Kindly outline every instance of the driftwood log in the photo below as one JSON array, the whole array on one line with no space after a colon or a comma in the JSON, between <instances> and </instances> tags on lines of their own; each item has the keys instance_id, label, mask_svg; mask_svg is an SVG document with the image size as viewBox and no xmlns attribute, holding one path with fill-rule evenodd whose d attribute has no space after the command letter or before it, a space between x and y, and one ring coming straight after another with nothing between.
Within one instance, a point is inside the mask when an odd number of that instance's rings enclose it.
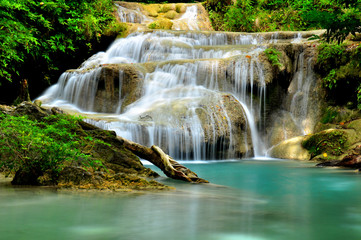
<instances>
[{"instance_id":1,"label":"driftwood log","mask_svg":"<svg viewBox=\"0 0 361 240\"><path fill-rule=\"evenodd\" d=\"M190 170L177 162L168 155L164 153L162 149L154 145L150 148L120 137L117 138L123 142L125 147L139 157L143 159L147 160L162 170L168 177L194 183L208 183L208 181L198 177L195 173Z\"/></svg>"}]
</instances>

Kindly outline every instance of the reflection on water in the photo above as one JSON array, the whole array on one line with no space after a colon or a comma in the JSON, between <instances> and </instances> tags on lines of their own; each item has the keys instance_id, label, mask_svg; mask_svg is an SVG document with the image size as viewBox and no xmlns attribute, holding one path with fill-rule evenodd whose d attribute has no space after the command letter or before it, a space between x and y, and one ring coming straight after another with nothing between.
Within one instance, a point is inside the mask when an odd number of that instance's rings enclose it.
<instances>
[{"instance_id":1,"label":"reflection on water","mask_svg":"<svg viewBox=\"0 0 361 240\"><path fill-rule=\"evenodd\" d=\"M178 240L189 239L223 240L240 239L244 240L275 239L358 239L361 234L361 176L356 172L333 169L320 169L304 163L287 161L238 161L230 162L199 164L192 164L188 166L203 178L210 180L213 184L200 185L185 183L162 177L162 182L176 187L177 191L154 193L58 193L52 190L40 188L14 188L0 183L0 239L50 239L87 240L162 239Z\"/></svg>"}]
</instances>

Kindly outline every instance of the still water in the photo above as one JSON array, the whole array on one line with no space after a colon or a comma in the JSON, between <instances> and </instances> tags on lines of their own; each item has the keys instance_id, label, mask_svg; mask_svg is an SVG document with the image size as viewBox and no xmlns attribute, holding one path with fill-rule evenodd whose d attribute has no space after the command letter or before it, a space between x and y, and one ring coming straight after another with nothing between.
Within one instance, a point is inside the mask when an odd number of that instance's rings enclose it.
<instances>
[{"instance_id":1,"label":"still water","mask_svg":"<svg viewBox=\"0 0 361 240\"><path fill-rule=\"evenodd\" d=\"M175 186L178 190L158 193L61 193L42 188L14 188L0 182L0 239L33 240L45 239L54 240L140 240L144 239L171 240L231 240L235 239L250 240L273 239L277 240L310 239L324 240L341 239L346 240L361 239L361 174L350 170L314 168L312 164L293 161L275 161L243 160L226 162L211 162L186 165L201 177L209 180L213 184L188 184L163 177L161 181L166 184Z\"/></svg>"}]
</instances>

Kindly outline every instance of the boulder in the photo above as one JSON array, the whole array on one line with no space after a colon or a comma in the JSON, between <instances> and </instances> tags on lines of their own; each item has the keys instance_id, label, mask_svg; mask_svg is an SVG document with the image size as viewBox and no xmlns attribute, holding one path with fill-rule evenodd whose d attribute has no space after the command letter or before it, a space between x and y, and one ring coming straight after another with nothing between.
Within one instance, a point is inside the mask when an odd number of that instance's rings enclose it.
<instances>
[{"instance_id":1,"label":"boulder","mask_svg":"<svg viewBox=\"0 0 361 240\"><path fill-rule=\"evenodd\" d=\"M286 159L305 160L305 161L310 160L311 156L310 152L302 146L302 143L304 139L304 136L299 136L283 141L272 148L268 153L269 156L276 158Z\"/></svg>"},{"instance_id":2,"label":"boulder","mask_svg":"<svg viewBox=\"0 0 361 240\"><path fill-rule=\"evenodd\" d=\"M172 29L173 23L172 21L166 18L161 18L159 19L155 21L154 21L147 26L151 29L162 29L167 30Z\"/></svg>"},{"instance_id":3,"label":"boulder","mask_svg":"<svg viewBox=\"0 0 361 240\"><path fill-rule=\"evenodd\" d=\"M343 167L355 169L361 169L361 145L357 145L353 148L349 149L349 153L344 157L340 160L327 161L319 164L317 166L323 167L327 167L331 166L336 167Z\"/></svg>"}]
</instances>

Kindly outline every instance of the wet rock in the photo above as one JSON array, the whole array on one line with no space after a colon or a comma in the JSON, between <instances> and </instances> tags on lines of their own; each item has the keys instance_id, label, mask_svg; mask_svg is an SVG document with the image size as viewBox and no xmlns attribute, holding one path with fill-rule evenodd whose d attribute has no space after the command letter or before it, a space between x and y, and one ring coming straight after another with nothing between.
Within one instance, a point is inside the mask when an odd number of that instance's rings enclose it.
<instances>
[{"instance_id":1,"label":"wet rock","mask_svg":"<svg viewBox=\"0 0 361 240\"><path fill-rule=\"evenodd\" d=\"M172 11L168 11L164 16L165 18L172 19L176 18L178 14L175 10L170 10Z\"/></svg>"},{"instance_id":2,"label":"wet rock","mask_svg":"<svg viewBox=\"0 0 361 240\"><path fill-rule=\"evenodd\" d=\"M56 107L52 107L54 108L51 108L51 112L54 114L65 114L65 112L61 109Z\"/></svg>"},{"instance_id":3,"label":"wet rock","mask_svg":"<svg viewBox=\"0 0 361 240\"><path fill-rule=\"evenodd\" d=\"M280 141L301 135L313 133L317 124L321 118L322 113L321 109L323 109L325 104L324 101L325 92L322 86L322 81L314 74L313 69L315 50L306 43L298 44L278 44L274 46L290 59L288 60L279 60L289 66L281 73L273 72L274 78L267 89L268 91L269 104L267 105L269 114L266 128L267 130L267 137L271 146L279 143Z\"/></svg>"},{"instance_id":4,"label":"wet rock","mask_svg":"<svg viewBox=\"0 0 361 240\"><path fill-rule=\"evenodd\" d=\"M80 167L76 167L70 166L69 167L65 167L60 173L59 182L60 184L71 183L75 185L77 185L89 183L92 179L92 174L86 170Z\"/></svg>"},{"instance_id":5,"label":"wet rock","mask_svg":"<svg viewBox=\"0 0 361 240\"><path fill-rule=\"evenodd\" d=\"M164 18L165 19L159 19L149 24L148 27L151 29L163 29L167 30L172 29L173 23L173 22L168 19Z\"/></svg>"},{"instance_id":6,"label":"wet rock","mask_svg":"<svg viewBox=\"0 0 361 240\"><path fill-rule=\"evenodd\" d=\"M345 157L338 163L337 162L337 166L340 166L352 168L356 168L360 169L361 167L361 155L349 155Z\"/></svg>"},{"instance_id":7,"label":"wet rock","mask_svg":"<svg viewBox=\"0 0 361 240\"><path fill-rule=\"evenodd\" d=\"M323 167L327 167L331 166L336 167L343 167L355 169L361 169L361 145L357 145L353 148L349 149L349 153L340 160L327 161L319 164L316 166Z\"/></svg>"},{"instance_id":8,"label":"wet rock","mask_svg":"<svg viewBox=\"0 0 361 240\"><path fill-rule=\"evenodd\" d=\"M185 12L187 7L186 8L187 5L182 3L178 3L177 5L176 3L176 9L175 9L177 13L184 13Z\"/></svg>"},{"instance_id":9,"label":"wet rock","mask_svg":"<svg viewBox=\"0 0 361 240\"><path fill-rule=\"evenodd\" d=\"M4 105L0 105L0 110L2 113L9 114L14 111L15 107L11 106Z\"/></svg>"},{"instance_id":10,"label":"wet rock","mask_svg":"<svg viewBox=\"0 0 361 240\"><path fill-rule=\"evenodd\" d=\"M343 160L347 156L358 155L357 149L360 144L361 140L361 118L347 123L336 125L336 128L323 130L317 133L306 136L302 144L302 145L311 152L311 159L323 162L333 161L335 160L339 161Z\"/></svg>"},{"instance_id":11,"label":"wet rock","mask_svg":"<svg viewBox=\"0 0 361 240\"><path fill-rule=\"evenodd\" d=\"M320 167L332 167L337 166L337 164L341 161L335 160L331 161L328 161L320 163L319 163L315 166Z\"/></svg>"},{"instance_id":12,"label":"wet rock","mask_svg":"<svg viewBox=\"0 0 361 240\"><path fill-rule=\"evenodd\" d=\"M49 114L46 110L31 102L23 102L17 106L11 114L13 115L22 116L27 115L30 119L34 120L41 119L49 115Z\"/></svg>"},{"instance_id":13,"label":"wet rock","mask_svg":"<svg viewBox=\"0 0 361 240\"><path fill-rule=\"evenodd\" d=\"M170 11L175 11L176 9L176 4L162 4L161 11L166 13Z\"/></svg>"},{"instance_id":14,"label":"wet rock","mask_svg":"<svg viewBox=\"0 0 361 240\"><path fill-rule=\"evenodd\" d=\"M303 148L302 143L304 139L303 135L298 137L296 137L283 141L275 146L269 151L268 155L275 158L287 159L304 160L308 160L312 157L310 153L307 149Z\"/></svg>"},{"instance_id":15,"label":"wet rock","mask_svg":"<svg viewBox=\"0 0 361 240\"><path fill-rule=\"evenodd\" d=\"M79 189L90 190L94 189L101 190L121 191L142 190L161 190L168 189L166 190L173 189L153 180L149 181L136 175L131 175L124 173L116 173L94 172L89 172L81 168L77 167L67 167L61 172L58 186L62 189Z\"/></svg>"},{"instance_id":16,"label":"wet rock","mask_svg":"<svg viewBox=\"0 0 361 240\"><path fill-rule=\"evenodd\" d=\"M41 185L41 184L38 179L39 177L43 175L42 170L36 167L31 167L33 168L21 169L20 169L16 172L14 177L12 181L10 182L14 185Z\"/></svg>"}]
</instances>

